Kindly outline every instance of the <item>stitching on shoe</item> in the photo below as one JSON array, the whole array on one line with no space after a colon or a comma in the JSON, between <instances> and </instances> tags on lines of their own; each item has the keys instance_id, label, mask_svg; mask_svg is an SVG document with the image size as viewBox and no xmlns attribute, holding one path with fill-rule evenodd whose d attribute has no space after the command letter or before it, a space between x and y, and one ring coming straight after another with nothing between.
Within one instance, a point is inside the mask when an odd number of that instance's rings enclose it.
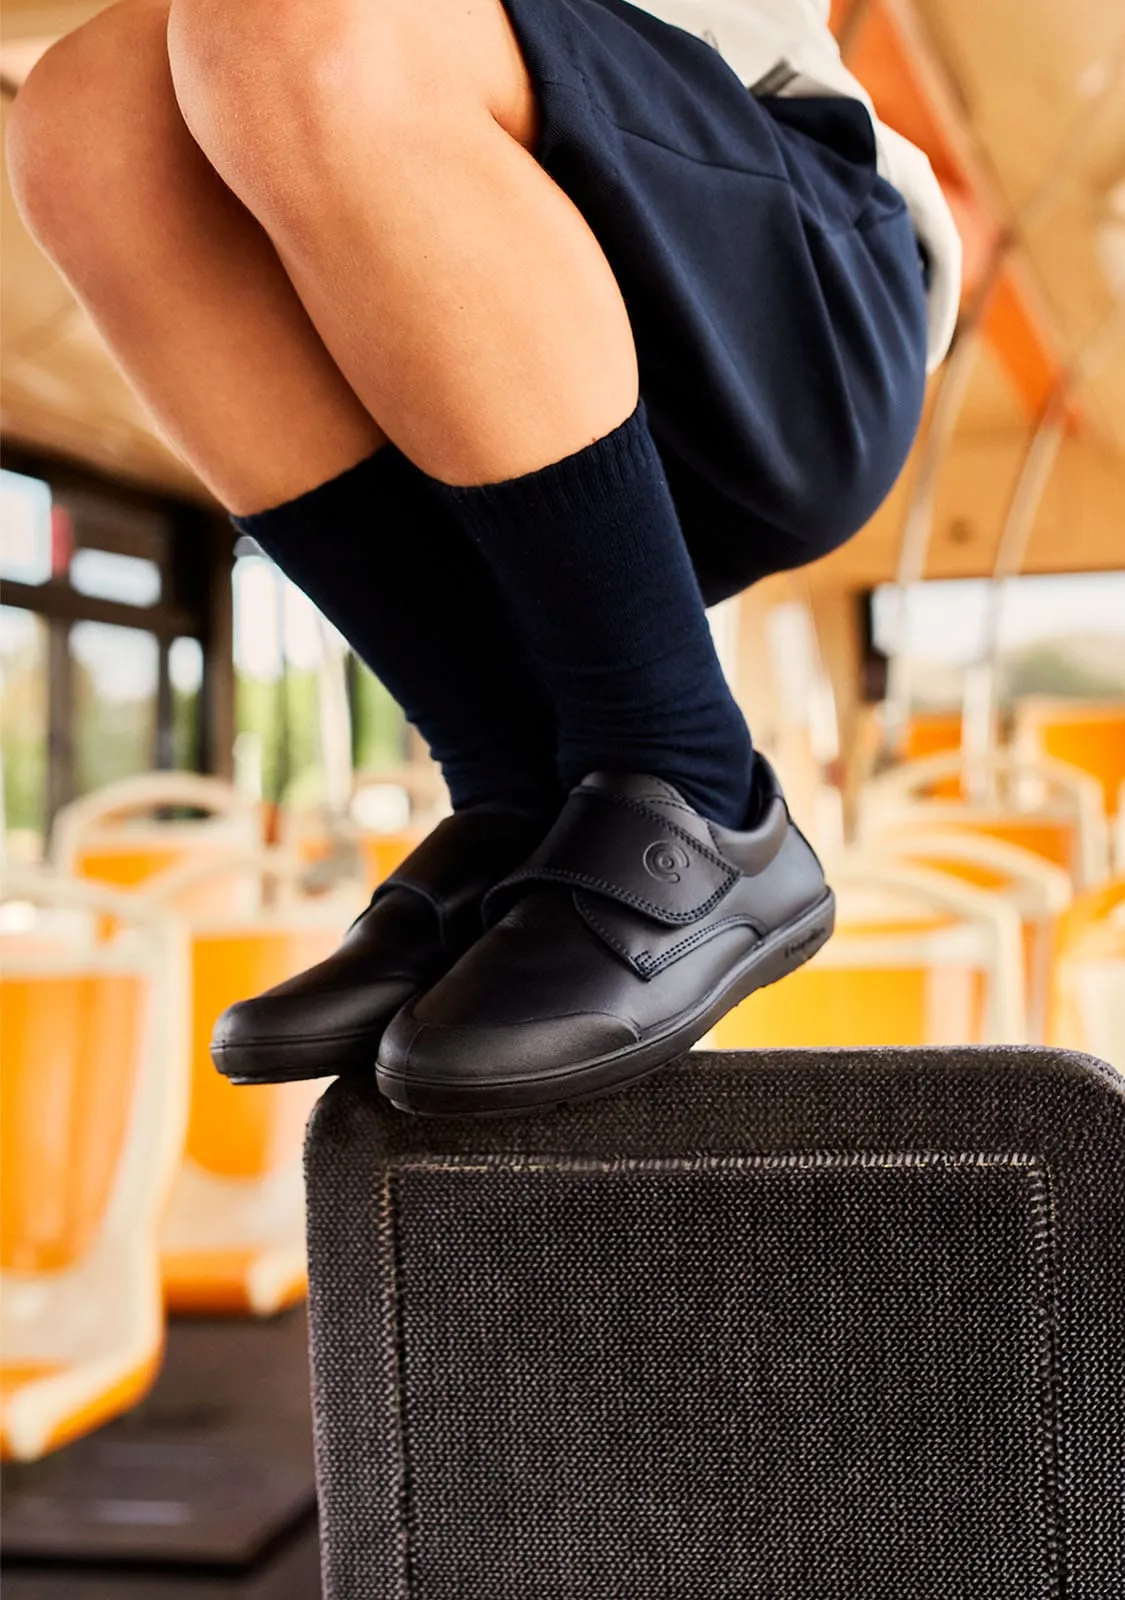
<instances>
[{"instance_id":1,"label":"stitching on shoe","mask_svg":"<svg viewBox=\"0 0 1125 1600\"><path fill-rule=\"evenodd\" d=\"M768 936L762 925L755 919L748 916L724 918L718 922L695 930L658 957L645 959L648 952L644 952L636 959L643 960L648 973L655 975L693 948L720 933L738 927L749 927L763 939Z\"/></svg>"},{"instance_id":2,"label":"stitching on shoe","mask_svg":"<svg viewBox=\"0 0 1125 1600\"><path fill-rule=\"evenodd\" d=\"M570 886L575 884L649 915L650 919L670 925L686 925L698 921L709 913L732 888L738 877L737 872L704 902L688 912L673 912L633 894L607 880L600 879L568 869L534 869L522 874L518 874L498 885L498 889L513 888L522 883L552 882Z\"/></svg>"},{"instance_id":3,"label":"stitching on shoe","mask_svg":"<svg viewBox=\"0 0 1125 1600\"><path fill-rule=\"evenodd\" d=\"M576 890L575 907L587 925L647 981L685 954L692 948L721 933L737 927L749 927L764 940L769 933L758 920L746 915L730 917L694 930L658 957L652 957L647 950L632 952L605 925L593 909L587 909L578 899Z\"/></svg>"},{"instance_id":4,"label":"stitching on shoe","mask_svg":"<svg viewBox=\"0 0 1125 1600\"><path fill-rule=\"evenodd\" d=\"M575 890L574 899L575 907L586 924L632 967L637 965L637 959L630 952L600 920L594 912L586 909L579 901L579 892Z\"/></svg>"},{"instance_id":5,"label":"stitching on shoe","mask_svg":"<svg viewBox=\"0 0 1125 1600\"><path fill-rule=\"evenodd\" d=\"M627 797L606 794L599 790L579 788L575 793L627 809L647 821L677 836L703 859L722 871L726 880L703 902L687 912L674 912L609 881L567 868L529 867L520 869L496 885L486 898L525 883L550 882L578 885L630 906L667 925L684 925L698 921L709 913L745 874L733 863L710 849L695 836L661 813Z\"/></svg>"},{"instance_id":6,"label":"stitching on shoe","mask_svg":"<svg viewBox=\"0 0 1125 1600\"><path fill-rule=\"evenodd\" d=\"M736 866L715 850L711 850L694 834L689 832L667 817L643 803L626 796L608 794L601 790L580 788L577 793L628 809L664 828L670 829L713 864L739 876L743 875ZM710 831L711 823L692 810L691 815L698 817Z\"/></svg>"}]
</instances>

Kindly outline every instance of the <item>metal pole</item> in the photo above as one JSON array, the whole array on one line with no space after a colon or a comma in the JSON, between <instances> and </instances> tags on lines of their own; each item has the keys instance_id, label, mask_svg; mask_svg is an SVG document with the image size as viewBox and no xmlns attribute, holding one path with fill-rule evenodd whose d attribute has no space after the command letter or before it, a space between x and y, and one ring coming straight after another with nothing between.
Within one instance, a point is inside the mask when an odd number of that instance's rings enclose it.
<instances>
[{"instance_id":1,"label":"metal pole","mask_svg":"<svg viewBox=\"0 0 1125 1600\"><path fill-rule=\"evenodd\" d=\"M1125 301L1118 301L1092 334L1052 391L1031 435L1000 534L988 592L984 634L980 659L966 676L963 783L970 798L979 800L991 797L993 776L990 758L997 714L1004 583L1022 570L1035 523L1070 423L1077 389L1102 366L1125 331Z\"/></svg>"},{"instance_id":2,"label":"metal pole","mask_svg":"<svg viewBox=\"0 0 1125 1600\"><path fill-rule=\"evenodd\" d=\"M898 756L909 718L911 686L910 658L906 630L910 593L924 578L933 527L938 482L944 458L955 433L974 370L981 339L983 318L1009 249L1006 237L1000 239L970 310L961 323L940 379L940 386L921 445L903 528L894 582L899 623L899 641L889 661L882 736L884 754Z\"/></svg>"}]
</instances>

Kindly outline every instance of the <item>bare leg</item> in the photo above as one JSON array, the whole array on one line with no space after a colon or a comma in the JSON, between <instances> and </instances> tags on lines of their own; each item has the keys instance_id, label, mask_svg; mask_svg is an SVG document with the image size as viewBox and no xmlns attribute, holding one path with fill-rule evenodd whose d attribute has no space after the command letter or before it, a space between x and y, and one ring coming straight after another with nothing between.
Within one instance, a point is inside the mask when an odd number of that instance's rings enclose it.
<instances>
[{"instance_id":1,"label":"bare leg","mask_svg":"<svg viewBox=\"0 0 1125 1600\"><path fill-rule=\"evenodd\" d=\"M188 133L174 99L166 49L167 0L125 0L56 45L38 65L15 103L9 141L9 159L17 197L33 231L75 289L167 436L225 505L246 512L289 498L352 465L383 443L383 436L325 350L263 230L218 178Z\"/></svg>"},{"instance_id":2,"label":"bare leg","mask_svg":"<svg viewBox=\"0 0 1125 1600\"><path fill-rule=\"evenodd\" d=\"M637 400L636 358L627 313L604 255L581 215L529 154L537 117L532 88L499 0L240 0L173 0L169 38L174 83L188 125L219 173L267 229L320 335L357 395L395 443L426 471L450 483L473 483L520 475L586 446L628 417Z\"/></svg>"},{"instance_id":3,"label":"bare leg","mask_svg":"<svg viewBox=\"0 0 1125 1600\"><path fill-rule=\"evenodd\" d=\"M206 10L207 0L193 0L173 18L179 91L212 158L267 221L283 256L201 153L175 104L165 47L166 0L124 0L51 49L17 99L8 148L14 184L29 225L81 297L165 433L229 509L243 513L293 497L355 463L391 435L428 470L453 482L509 477L581 447L628 415L636 398L635 354L616 283L584 221L528 154L538 131L530 84L498 0L461 14L439 0L411 35L399 0L355 9L290 0Z\"/></svg>"},{"instance_id":4,"label":"bare leg","mask_svg":"<svg viewBox=\"0 0 1125 1600\"><path fill-rule=\"evenodd\" d=\"M267 550L317 601L402 704L441 762L458 805L486 799L548 810L556 797L554 713L492 576L466 537L394 451L382 452L385 437L339 371L315 330L264 231L215 173L188 132L174 97L166 46L167 0L126 0L51 49L16 101L9 148L15 188L29 223L100 325L120 363L174 442L223 502L238 515L290 503L254 528Z\"/></svg>"}]
</instances>

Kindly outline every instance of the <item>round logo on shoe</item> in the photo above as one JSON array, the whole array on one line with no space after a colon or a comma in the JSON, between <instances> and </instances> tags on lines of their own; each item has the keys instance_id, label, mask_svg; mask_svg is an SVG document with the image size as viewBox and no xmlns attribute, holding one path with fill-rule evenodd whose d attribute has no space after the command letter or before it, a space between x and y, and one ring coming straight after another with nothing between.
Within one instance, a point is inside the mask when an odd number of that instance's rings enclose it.
<instances>
[{"instance_id":1,"label":"round logo on shoe","mask_svg":"<svg viewBox=\"0 0 1125 1600\"><path fill-rule=\"evenodd\" d=\"M675 883L680 881L681 871L689 869L690 862L686 852L679 846L669 841L657 841L647 847L643 856L644 869L654 878L665 883Z\"/></svg>"}]
</instances>

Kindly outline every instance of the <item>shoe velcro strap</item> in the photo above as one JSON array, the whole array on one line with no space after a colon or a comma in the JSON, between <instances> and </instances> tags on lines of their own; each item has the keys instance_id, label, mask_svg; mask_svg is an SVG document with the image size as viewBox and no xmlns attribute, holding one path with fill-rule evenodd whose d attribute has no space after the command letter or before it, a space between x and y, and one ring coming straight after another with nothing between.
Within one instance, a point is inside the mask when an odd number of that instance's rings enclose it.
<instances>
[{"instance_id":1,"label":"shoe velcro strap","mask_svg":"<svg viewBox=\"0 0 1125 1600\"><path fill-rule=\"evenodd\" d=\"M629 907L659 923L671 926L692 923L707 915L740 878L740 871L686 830L642 802L599 790L578 788L572 794L542 844L519 869L494 887L484 900L485 925L493 925L536 883L555 883L592 892Z\"/></svg>"},{"instance_id":2,"label":"shoe velcro strap","mask_svg":"<svg viewBox=\"0 0 1125 1600\"><path fill-rule=\"evenodd\" d=\"M531 848L540 835L541 827L531 816L525 818L508 812L480 810L452 814L437 825L375 890L371 904L395 890L406 890L421 896L443 919L470 906L475 913L486 891L520 854L520 833L525 835L524 848Z\"/></svg>"}]
</instances>

